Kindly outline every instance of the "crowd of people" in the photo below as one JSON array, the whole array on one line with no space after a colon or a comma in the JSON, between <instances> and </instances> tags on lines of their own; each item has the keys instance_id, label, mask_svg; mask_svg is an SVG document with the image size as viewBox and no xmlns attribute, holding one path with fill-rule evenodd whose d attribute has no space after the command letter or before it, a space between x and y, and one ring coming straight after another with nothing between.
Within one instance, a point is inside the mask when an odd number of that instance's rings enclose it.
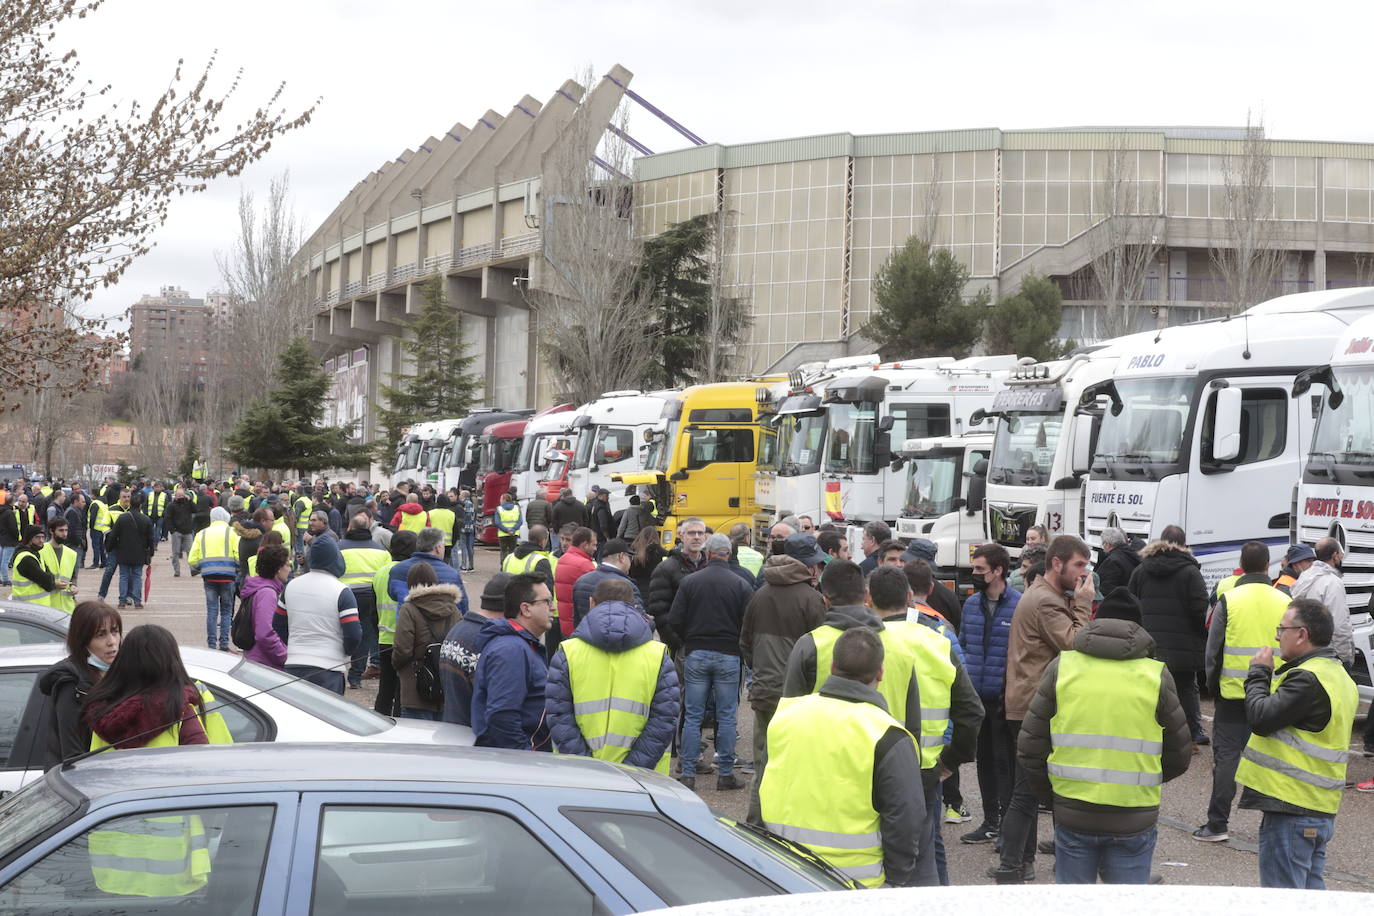
<instances>
[{"instance_id":1,"label":"crowd of people","mask_svg":"<svg viewBox=\"0 0 1374 916\"><path fill-rule=\"evenodd\" d=\"M717 791L750 790L748 820L811 849L863 886L949 884L941 824L972 821L959 787L959 766L975 763L982 820L958 839L996 851L987 876L1001 884L1034 880L1037 855L1052 855L1059 883L1149 883L1163 784L1186 772L1200 745L1213 744L1212 794L1197 841L1225 841L1238 785L1240 807L1261 811L1259 875L1264 886L1321 888L1359 698L1348 671L1354 657L1336 540L1288 548L1275 581L1266 544L1246 543L1237 572L1210 591L1179 527L1146 545L1108 527L1097 562L1081 539L1031 528L1017 562L997 543L972 551L973 592L962 601L935 575L935 543L897 541L883 522L865 524L855 558L843 531L804 516L782 517L757 546L747 524L713 533L700 518L683 519L665 551L651 502L611 514L607 494L503 504L495 519L502 566L471 603L461 573L472 568L476 517L468 494L404 485L386 493L354 484L278 486L241 480L217 487L195 482L71 489L11 488L0 512L0 538L13 588L73 612L68 657L41 680L57 711L50 752L55 761L94 747L215 741L223 725L204 715L202 689L188 682L166 630L146 624L123 636L122 608L141 607L140 572L164 540L204 583L208 643L340 693L376 676L379 713L469 725L479 746L587 755L671 773L689 788L713 773ZM88 535L104 597L115 573L120 577L119 605L74 599ZM738 713L742 692L754 717L752 761L737 753ZM1036 842L1041 810L1053 816L1054 840ZM1209 735L1199 702L1204 690L1217 704Z\"/></svg>"}]
</instances>

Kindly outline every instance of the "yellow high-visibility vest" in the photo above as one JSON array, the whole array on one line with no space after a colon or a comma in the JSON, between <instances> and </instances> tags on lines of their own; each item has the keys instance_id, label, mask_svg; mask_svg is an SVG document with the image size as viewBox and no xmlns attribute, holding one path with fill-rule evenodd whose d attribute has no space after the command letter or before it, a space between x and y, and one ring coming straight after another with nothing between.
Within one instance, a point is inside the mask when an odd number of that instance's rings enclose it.
<instances>
[{"instance_id":1,"label":"yellow high-visibility vest","mask_svg":"<svg viewBox=\"0 0 1374 916\"><path fill-rule=\"evenodd\" d=\"M594 758L616 762L623 762L646 726L660 671L667 649L663 643L653 640L623 652L608 652L575 638L561 641L559 650L565 653L576 724ZM666 776L669 772L671 748L666 748L653 768Z\"/></svg>"}]
</instances>

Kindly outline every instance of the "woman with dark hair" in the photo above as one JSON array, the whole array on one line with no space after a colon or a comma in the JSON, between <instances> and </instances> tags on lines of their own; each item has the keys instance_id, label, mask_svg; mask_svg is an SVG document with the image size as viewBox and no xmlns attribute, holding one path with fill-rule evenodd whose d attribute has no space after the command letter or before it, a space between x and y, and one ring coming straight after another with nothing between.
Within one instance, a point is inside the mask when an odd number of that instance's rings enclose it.
<instances>
[{"instance_id":1,"label":"woman with dark hair","mask_svg":"<svg viewBox=\"0 0 1374 916\"><path fill-rule=\"evenodd\" d=\"M640 529L631 546L631 565L628 574L639 589L641 595L648 595L652 572L667 555L660 542L658 527L647 523Z\"/></svg>"},{"instance_id":2,"label":"woman with dark hair","mask_svg":"<svg viewBox=\"0 0 1374 916\"><path fill-rule=\"evenodd\" d=\"M109 669L88 695L82 719L91 732L90 750L112 745L118 749L215 743L228 743L228 733L219 714L206 712L206 704L214 698L190 679L183 664L173 633L158 625L145 624L131 629Z\"/></svg>"},{"instance_id":3,"label":"woman with dark hair","mask_svg":"<svg viewBox=\"0 0 1374 916\"><path fill-rule=\"evenodd\" d=\"M458 603L460 595L457 585L439 584L433 566L420 562L407 573L407 598L398 611L391 659L399 679L401 717L438 721L442 704L420 696L416 666L423 665L429 645L442 642L449 631L459 621Z\"/></svg>"},{"instance_id":4,"label":"woman with dark hair","mask_svg":"<svg viewBox=\"0 0 1374 916\"><path fill-rule=\"evenodd\" d=\"M277 542L266 544L250 561L253 567L252 574L245 580L240 598L250 602L254 644L244 652L244 658L280 670L284 670L287 653L286 647L273 627L273 619L291 571L290 559L278 532L269 531L262 539L273 539Z\"/></svg>"},{"instance_id":5,"label":"woman with dark hair","mask_svg":"<svg viewBox=\"0 0 1374 916\"><path fill-rule=\"evenodd\" d=\"M70 618L66 641L68 656L48 669L39 679L39 689L52 700L52 727L47 736L44 767L52 766L65 759L88 751L91 743L91 732L82 720L82 710L88 694L109 668L119 652L122 634L122 618L116 609L102 601L91 600L79 603Z\"/></svg>"}]
</instances>

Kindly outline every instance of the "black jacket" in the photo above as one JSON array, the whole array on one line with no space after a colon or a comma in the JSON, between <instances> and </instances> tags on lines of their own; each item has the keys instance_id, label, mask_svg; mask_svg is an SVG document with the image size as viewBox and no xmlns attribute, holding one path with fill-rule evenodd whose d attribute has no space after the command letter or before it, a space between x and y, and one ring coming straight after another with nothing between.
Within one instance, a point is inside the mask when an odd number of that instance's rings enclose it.
<instances>
[{"instance_id":1,"label":"black jacket","mask_svg":"<svg viewBox=\"0 0 1374 916\"><path fill-rule=\"evenodd\" d=\"M1105 554L1097 567L1099 578L1099 590L1102 595L1107 595L1116 587L1127 586L1134 571L1142 562L1138 550L1130 544L1121 544Z\"/></svg>"},{"instance_id":2,"label":"black jacket","mask_svg":"<svg viewBox=\"0 0 1374 916\"><path fill-rule=\"evenodd\" d=\"M681 646L669 624L668 619L675 597L683 580L690 574L702 568L706 563L704 552L696 563L691 560L676 547L652 572L647 593L641 592L645 597L648 612L653 619L660 638L675 652Z\"/></svg>"},{"instance_id":3,"label":"black jacket","mask_svg":"<svg viewBox=\"0 0 1374 916\"><path fill-rule=\"evenodd\" d=\"M732 569L726 560L718 558L682 581L672 601L668 619L669 624L689 655L693 650L709 650L731 655L740 655L739 643L745 609L753 596L753 589Z\"/></svg>"},{"instance_id":4,"label":"black jacket","mask_svg":"<svg viewBox=\"0 0 1374 916\"><path fill-rule=\"evenodd\" d=\"M194 516L195 512L195 500L189 496L181 499L169 498L168 505L166 511L168 530L182 534L192 534L195 530Z\"/></svg>"},{"instance_id":5,"label":"black jacket","mask_svg":"<svg viewBox=\"0 0 1374 916\"><path fill-rule=\"evenodd\" d=\"M667 551L656 541L647 546L645 553L645 562L642 566L636 559L632 559L629 575L636 585L641 595L648 598L652 576L655 569L667 557Z\"/></svg>"},{"instance_id":6,"label":"black jacket","mask_svg":"<svg viewBox=\"0 0 1374 916\"><path fill-rule=\"evenodd\" d=\"M79 509L69 505L64 511L64 517L68 524L68 536L64 545L80 550L85 549L87 541L87 512L85 508Z\"/></svg>"},{"instance_id":7,"label":"black jacket","mask_svg":"<svg viewBox=\"0 0 1374 916\"><path fill-rule=\"evenodd\" d=\"M41 749L43 769L47 769L67 758L90 750L91 732L82 720L82 711L85 699L95 682L90 665L65 658L52 666L40 676L38 684L40 691L51 699L50 713L51 719L41 731L46 735Z\"/></svg>"},{"instance_id":8,"label":"black jacket","mask_svg":"<svg viewBox=\"0 0 1374 916\"><path fill-rule=\"evenodd\" d=\"M1162 541L1150 543L1141 553L1142 563L1130 576L1128 588L1141 604L1143 626L1155 641L1157 658L1173 669L1203 669L1205 660L1207 593L1198 562L1187 548Z\"/></svg>"},{"instance_id":9,"label":"black jacket","mask_svg":"<svg viewBox=\"0 0 1374 916\"><path fill-rule=\"evenodd\" d=\"M153 522L140 510L132 509L121 514L112 527L105 541L107 552L114 553L119 565L141 566L147 564L153 555L155 547Z\"/></svg>"},{"instance_id":10,"label":"black jacket","mask_svg":"<svg viewBox=\"0 0 1374 916\"><path fill-rule=\"evenodd\" d=\"M573 523L579 526L586 526L588 522L588 514L586 506L572 495L571 491L565 489L551 505L549 512L552 529L556 532L560 531L566 524Z\"/></svg>"},{"instance_id":11,"label":"black jacket","mask_svg":"<svg viewBox=\"0 0 1374 916\"><path fill-rule=\"evenodd\" d=\"M1156 825L1158 806L1134 808L1100 804L1054 795L1048 773L1048 758L1054 746L1050 725L1058 710L1057 677L1061 655L1050 662L1026 714L1018 739L1018 758L1031 787L1043 801L1053 799L1055 822L1078 832L1124 836L1138 834ZM1163 670L1154 718L1162 730L1161 768L1166 782L1185 773L1193 757L1193 740L1170 672ZM1092 621L1076 633L1074 649L1092 657L1122 661L1151 657L1154 647L1153 639L1136 623L1119 619L1100 619Z\"/></svg>"},{"instance_id":12,"label":"black jacket","mask_svg":"<svg viewBox=\"0 0 1374 916\"><path fill-rule=\"evenodd\" d=\"M616 528L608 502L599 498L592 501L588 509L589 519L589 525L598 535L600 543L604 543L617 535Z\"/></svg>"},{"instance_id":13,"label":"black jacket","mask_svg":"<svg viewBox=\"0 0 1374 916\"><path fill-rule=\"evenodd\" d=\"M21 523L15 505L12 501L0 507L0 546L15 547L20 543L21 531ZM33 519L33 524L40 524L42 518L31 504L25 514Z\"/></svg>"}]
</instances>

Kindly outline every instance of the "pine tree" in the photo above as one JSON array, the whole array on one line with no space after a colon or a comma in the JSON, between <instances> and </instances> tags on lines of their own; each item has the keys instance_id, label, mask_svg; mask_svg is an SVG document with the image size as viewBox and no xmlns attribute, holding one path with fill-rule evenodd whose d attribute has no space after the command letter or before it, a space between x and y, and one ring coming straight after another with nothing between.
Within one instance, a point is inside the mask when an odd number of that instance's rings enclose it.
<instances>
[{"instance_id":1,"label":"pine tree","mask_svg":"<svg viewBox=\"0 0 1374 916\"><path fill-rule=\"evenodd\" d=\"M887 360L939 356L966 357L981 335L991 297L985 288L967 303L963 296L970 272L945 248L933 248L914 235L901 248L894 251L878 270L873 279L874 310L862 333L877 344L881 356Z\"/></svg>"},{"instance_id":2,"label":"pine tree","mask_svg":"<svg viewBox=\"0 0 1374 916\"><path fill-rule=\"evenodd\" d=\"M324 426L322 420L331 385L329 374L319 367L304 338L296 338L283 350L268 393L251 403L226 441L225 455L240 466L277 470L297 470L306 475L327 468L351 468L367 465L369 448L349 441L354 428Z\"/></svg>"},{"instance_id":3,"label":"pine tree","mask_svg":"<svg viewBox=\"0 0 1374 916\"><path fill-rule=\"evenodd\" d=\"M465 417L479 399L483 381L469 370L477 358L466 353L467 347L463 340L461 313L449 305L442 278L436 277L425 283L422 292L424 304L413 327L414 338L403 342L404 353L418 368L415 376L391 372L391 383L379 385L383 403L378 403L376 415L381 434L373 445L373 453L380 464L390 464L403 429L418 422Z\"/></svg>"},{"instance_id":4,"label":"pine tree","mask_svg":"<svg viewBox=\"0 0 1374 916\"><path fill-rule=\"evenodd\" d=\"M1030 273L1023 281L1017 293L1000 299L992 311L988 324L986 340L988 352L1032 357L1039 362L1062 357L1073 347L1073 343L1057 340L1057 334L1062 321L1062 296L1057 285L1046 277Z\"/></svg>"},{"instance_id":5,"label":"pine tree","mask_svg":"<svg viewBox=\"0 0 1374 916\"><path fill-rule=\"evenodd\" d=\"M198 448L195 433L191 432L188 437L185 449L175 469L175 475L178 480L184 480L190 477L198 456Z\"/></svg>"}]
</instances>

